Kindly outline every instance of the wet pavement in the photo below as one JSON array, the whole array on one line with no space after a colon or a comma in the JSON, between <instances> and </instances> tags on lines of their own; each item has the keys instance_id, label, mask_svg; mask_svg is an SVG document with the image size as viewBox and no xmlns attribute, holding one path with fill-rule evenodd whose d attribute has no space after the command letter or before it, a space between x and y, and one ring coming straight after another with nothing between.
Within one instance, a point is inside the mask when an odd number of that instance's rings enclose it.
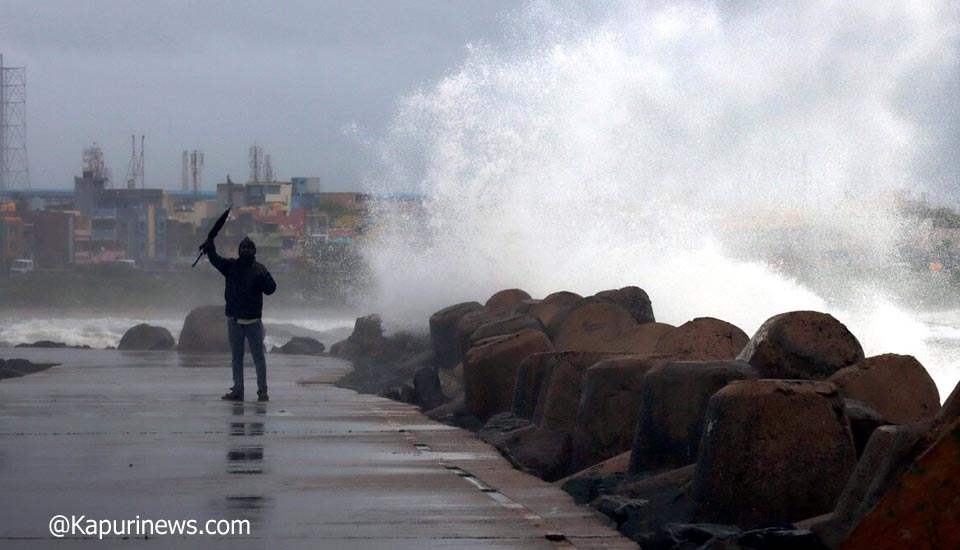
<instances>
[{"instance_id":1,"label":"wet pavement","mask_svg":"<svg viewBox=\"0 0 960 550\"><path fill-rule=\"evenodd\" d=\"M0 381L0 548L126 547L407 549L464 548L637 548L587 508L577 506L560 489L514 470L496 451L466 432L430 421L409 406L331 386L350 367L333 359L268 355L271 402L254 402L252 365L247 367L248 402L232 403L219 400L230 382L226 355L181 355L174 353L0 348L0 358L22 357L35 362L58 362L64 364L30 376ZM249 535L136 535L136 521L196 520L201 529L209 519L249 520ZM100 540L79 533L55 540L47 528L55 515L83 517L81 527L89 520L130 520L131 535Z\"/></svg>"}]
</instances>

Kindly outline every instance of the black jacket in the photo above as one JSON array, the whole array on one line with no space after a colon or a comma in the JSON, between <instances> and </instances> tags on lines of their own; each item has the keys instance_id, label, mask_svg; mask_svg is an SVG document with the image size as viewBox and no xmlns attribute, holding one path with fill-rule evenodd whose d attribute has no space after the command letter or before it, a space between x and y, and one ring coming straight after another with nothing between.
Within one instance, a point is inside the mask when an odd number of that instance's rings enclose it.
<instances>
[{"instance_id":1,"label":"black jacket","mask_svg":"<svg viewBox=\"0 0 960 550\"><path fill-rule=\"evenodd\" d=\"M261 264L255 261L251 264L244 266L235 258L224 258L218 255L212 243L207 252L210 263L225 277L226 282L224 295L226 304L225 309L226 316L247 319L256 319L262 317L263 294L269 295L274 293L276 289L276 283L267 269Z\"/></svg>"}]
</instances>

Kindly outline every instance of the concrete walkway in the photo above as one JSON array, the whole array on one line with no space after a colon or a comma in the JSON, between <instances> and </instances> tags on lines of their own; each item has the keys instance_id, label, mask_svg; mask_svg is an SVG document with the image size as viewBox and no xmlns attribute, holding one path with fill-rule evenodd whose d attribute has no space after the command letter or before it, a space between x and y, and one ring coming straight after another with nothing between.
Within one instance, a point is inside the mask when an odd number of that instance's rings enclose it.
<instances>
[{"instance_id":1,"label":"concrete walkway","mask_svg":"<svg viewBox=\"0 0 960 550\"><path fill-rule=\"evenodd\" d=\"M228 358L220 355L180 355L176 353L17 349L0 349L0 357L64 364L33 375L0 381L0 548L126 547L407 549L462 548L637 548L590 511L576 505L560 489L514 470L497 452L468 433L427 420L408 406L330 386L349 366L336 360L268 355L271 402L234 404L217 399L229 386ZM138 535L101 541L74 534L54 540L47 527L51 518L58 514L98 520L197 520L201 529L208 519L247 519L251 534L230 536ZM248 400L254 387L252 365L248 367Z\"/></svg>"}]
</instances>

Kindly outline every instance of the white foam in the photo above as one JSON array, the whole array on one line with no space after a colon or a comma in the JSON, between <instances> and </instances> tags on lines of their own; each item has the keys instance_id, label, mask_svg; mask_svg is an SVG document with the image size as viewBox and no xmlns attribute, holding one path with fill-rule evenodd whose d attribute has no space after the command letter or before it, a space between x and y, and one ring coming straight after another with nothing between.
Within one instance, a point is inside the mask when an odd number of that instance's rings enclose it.
<instances>
[{"instance_id":1,"label":"white foam","mask_svg":"<svg viewBox=\"0 0 960 550\"><path fill-rule=\"evenodd\" d=\"M918 3L860 3L806 2L793 5L680 2L611 2L600 8L533 1L514 17L510 47L472 45L467 61L444 79L401 100L395 122L377 149L384 163L368 182L374 191L414 190L429 197L424 218L389 210L380 211L367 254L379 291L371 298L388 321L422 326L432 311L463 300L483 300L499 288L522 287L538 297L562 289L583 294L635 283L651 294L658 319L676 324L704 314L732 321L749 333L770 315L796 309L830 310L865 342L869 353L894 352L925 356L942 392L951 390L958 374L928 353L929 328L888 299L870 297L876 285L872 275L896 259L896 242L909 227L880 200L892 189L920 187L913 171L919 144L932 139L903 106L927 77L950 71L957 50L957 5L945 1ZM816 268L801 285L769 261L794 254Z\"/></svg>"}]
</instances>

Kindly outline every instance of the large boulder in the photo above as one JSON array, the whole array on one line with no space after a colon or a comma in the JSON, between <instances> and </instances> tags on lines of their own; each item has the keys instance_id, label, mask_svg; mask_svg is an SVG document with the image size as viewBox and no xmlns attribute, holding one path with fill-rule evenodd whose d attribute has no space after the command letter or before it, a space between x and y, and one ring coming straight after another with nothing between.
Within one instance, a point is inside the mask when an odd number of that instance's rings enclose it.
<instances>
[{"instance_id":1,"label":"large boulder","mask_svg":"<svg viewBox=\"0 0 960 550\"><path fill-rule=\"evenodd\" d=\"M340 357L355 361L361 358L380 355L384 348L385 340L381 317L377 314L369 314L356 319L353 331L347 339L336 343L331 348L331 354Z\"/></svg>"},{"instance_id":2,"label":"large boulder","mask_svg":"<svg viewBox=\"0 0 960 550\"><path fill-rule=\"evenodd\" d=\"M684 466L696 462L704 426L704 419L711 396L731 382L759 378L756 370L747 363L734 361L673 361L651 369L643 380L638 413L634 415L636 431L632 446L630 473L635 474L645 471Z\"/></svg>"},{"instance_id":3,"label":"large boulder","mask_svg":"<svg viewBox=\"0 0 960 550\"><path fill-rule=\"evenodd\" d=\"M516 305L525 300L530 300L531 296L526 292L520 289L507 289L496 292L484 303L484 309L491 310L499 309L502 310L512 310Z\"/></svg>"},{"instance_id":4,"label":"large boulder","mask_svg":"<svg viewBox=\"0 0 960 550\"><path fill-rule=\"evenodd\" d=\"M811 311L796 311L776 315L764 322L736 359L745 361L757 368L763 378L824 380L839 370L863 360L864 354L861 344L845 326L829 314Z\"/></svg>"},{"instance_id":5,"label":"large boulder","mask_svg":"<svg viewBox=\"0 0 960 550\"><path fill-rule=\"evenodd\" d=\"M564 476L568 470L570 453L570 434L562 431L541 429L533 425L529 425L501 433L498 437L488 440L516 467L530 474L550 482L556 481Z\"/></svg>"},{"instance_id":6,"label":"large boulder","mask_svg":"<svg viewBox=\"0 0 960 550\"><path fill-rule=\"evenodd\" d=\"M612 493L622 481L626 478L629 460L629 452L624 452L588 468L580 470L555 483L572 496L577 504L586 504L592 501L602 494Z\"/></svg>"},{"instance_id":7,"label":"large boulder","mask_svg":"<svg viewBox=\"0 0 960 550\"><path fill-rule=\"evenodd\" d=\"M527 419L521 418L509 412L505 412L496 414L490 417L477 434L478 438L496 447L501 446L510 432L531 426L531 422Z\"/></svg>"},{"instance_id":8,"label":"large boulder","mask_svg":"<svg viewBox=\"0 0 960 550\"><path fill-rule=\"evenodd\" d=\"M533 305L526 309L525 314L537 320L549 335L548 327L553 325L569 310L569 306L566 306L554 303L541 302Z\"/></svg>"},{"instance_id":9,"label":"large boulder","mask_svg":"<svg viewBox=\"0 0 960 550\"><path fill-rule=\"evenodd\" d=\"M653 311L651 301L646 292L638 287L634 286L628 286L615 290L608 290L599 292L592 297L595 300L599 300L617 304L625 308L635 319L640 324L651 323L656 321Z\"/></svg>"},{"instance_id":10,"label":"large boulder","mask_svg":"<svg viewBox=\"0 0 960 550\"><path fill-rule=\"evenodd\" d=\"M928 442L924 436L930 430L927 422L902 426L884 426L874 430L856 466L839 498L831 517L813 528L829 547L837 549L857 524L877 503L907 469L914 459L926 449Z\"/></svg>"},{"instance_id":11,"label":"large boulder","mask_svg":"<svg viewBox=\"0 0 960 550\"><path fill-rule=\"evenodd\" d=\"M496 318L481 325L472 332L468 341L468 349L481 340L497 336L513 334L523 330L528 329L543 331L543 327L539 321L528 315L518 314L514 313L503 317Z\"/></svg>"},{"instance_id":12,"label":"large boulder","mask_svg":"<svg viewBox=\"0 0 960 550\"><path fill-rule=\"evenodd\" d=\"M927 449L949 431L949 427L960 418L960 384L958 384L933 420L897 426L883 426L874 430L858 463L839 499L830 519L813 528L831 548L838 548L856 526L892 488L896 487L903 475Z\"/></svg>"},{"instance_id":13,"label":"large boulder","mask_svg":"<svg viewBox=\"0 0 960 550\"><path fill-rule=\"evenodd\" d=\"M227 320L225 316L223 306L210 305L194 308L187 316L180 334L177 350L187 352L230 352L227 330Z\"/></svg>"},{"instance_id":14,"label":"large boulder","mask_svg":"<svg viewBox=\"0 0 960 550\"><path fill-rule=\"evenodd\" d=\"M875 410L868 405L862 402L852 399L844 398L845 412L851 427L851 431L858 458L861 457L874 430L882 426L891 424Z\"/></svg>"},{"instance_id":15,"label":"large boulder","mask_svg":"<svg viewBox=\"0 0 960 550\"><path fill-rule=\"evenodd\" d=\"M496 309L490 310L485 308L483 309L471 311L463 315L457 325L457 337L459 346L463 353L462 359L465 359L467 351L471 348L471 338L474 332L481 326L490 322L510 316L512 313Z\"/></svg>"},{"instance_id":16,"label":"large boulder","mask_svg":"<svg viewBox=\"0 0 960 550\"><path fill-rule=\"evenodd\" d=\"M542 386L555 352L534 353L526 357L518 366L513 401L511 410L514 415L529 420L533 419Z\"/></svg>"},{"instance_id":17,"label":"large boulder","mask_svg":"<svg viewBox=\"0 0 960 550\"><path fill-rule=\"evenodd\" d=\"M555 354L549 364L543 381L533 419L534 423L543 429L560 431L571 434L575 430L577 414L582 394L584 374L588 368L600 361L619 354L593 351L583 352L564 351Z\"/></svg>"},{"instance_id":18,"label":"large boulder","mask_svg":"<svg viewBox=\"0 0 960 550\"><path fill-rule=\"evenodd\" d=\"M429 322L431 344L436 355L439 368L444 369L449 369L453 368L462 361L463 354L457 332L457 326L464 315L483 308L478 302L464 302L440 310L431 315Z\"/></svg>"},{"instance_id":19,"label":"large boulder","mask_svg":"<svg viewBox=\"0 0 960 550\"><path fill-rule=\"evenodd\" d=\"M960 464L960 418L945 429L939 439L918 458L876 505L858 524L843 545L844 550L875 550L908 548L922 550L935 550L943 548L960 548Z\"/></svg>"},{"instance_id":20,"label":"large boulder","mask_svg":"<svg viewBox=\"0 0 960 550\"><path fill-rule=\"evenodd\" d=\"M569 291L558 291L548 295L540 302L549 305L555 305L563 307L571 307L577 304L582 298L580 295Z\"/></svg>"},{"instance_id":21,"label":"large boulder","mask_svg":"<svg viewBox=\"0 0 960 550\"><path fill-rule=\"evenodd\" d=\"M8 378L14 378L29 375L49 368L57 364L36 364L24 359L0 359L0 380Z\"/></svg>"},{"instance_id":22,"label":"large boulder","mask_svg":"<svg viewBox=\"0 0 960 550\"><path fill-rule=\"evenodd\" d=\"M849 367L841 369L832 375L828 380L837 385L843 395L849 398L864 402L874 409L888 421L898 424L904 424L933 418L940 406L939 392L936 385L924 367L912 356L892 354L885 354L865 359Z\"/></svg>"},{"instance_id":23,"label":"large boulder","mask_svg":"<svg viewBox=\"0 0 960 550\"><path fill-rule=\"evenodd\" d=\"M617 487L614 495L601 496L590 505L615 521L620 532L635 541L645 540L661 528L672 523L687 523L695 520L696 504L688 495L688 489L696 468L691 465L683 468L663 472L653 476L637 480L626 480Z\"/></svg>"},{"instance_id":24,"label":"large boulder","mask_svg":"<svg viewBox=\"0 0 960 550\"><path fill-rule=\"evenodd\" d=\"M567 313L555 328L551 326L555 347L560 350L581 351L620 351L620 341L629 329L637 325L636 320L626 308L614 303L586 299Z\"/></svg>"},{"instance_id":25,"label":"large boulder","mask_svg":"<svg viewBox=\"0 0 960 550\"><path fill-rule=\"evenodd\" d=\"M772 521L795 521L830 512L857 462L849 425L844 414L844 403L835 385L827 382L791 380L749 380L731 383L710 397L696 471L691 487L691 494L698 503L698 520L731 523L745 528Z\"/></svg>"},{"instance_id":26,"label":"large boulder","mask_svg":"<svg viewBox=\"0 0 960 550\"><path fill-rule=\"evenodd\" d=\"M576 472L629 450L633 440L644 377L650 370L671 360L671 355L634 356L614 357L600 361L587 369L583 378L583 390L576 416L571 463L571 471Z\"/></svg>"},{"instance_id":27,"label":"large boulder","mask_svg":"<svg viewBox=\"0 0 960 550\"><path fill-rule=\"evenodd\" d=\"M420 369L414 374L413 381L413 387L415 395L414 403L419 406L425 411L431 410L444 404L450 400L443 393L437 369L428 366Z\"/></svg>"},{"instance_id":28,"label":"large boulder","mask_svg":"<svg viewBox=\"0 0 960 550\"><path fill-rule=\"evenodd\" d=\"M729 360L735 359L749 341L749 337L741 329L730 323L718 319L707 317L700 317L687 322L659 338L655 352L660 353L672 353L683 359L694 361Z\"/></svg>"},{"instance_id":29,"label":"large boulder","mask_svg":"<svg viewBox=\"0 0 960 550\"><path fill-rule=\"evenodd\" d=\"M118 345L118 350L141 351L170 350L174 348L176 343L170 331L163 327L153 326L145 323L141 323L127 330L122 337ZM220 321L223 322L222 315Z\"/></svg>"},{"instance_id":30,"label":"large boulder","mask_svg":"<svg viewBox=\"0 0 960 550\"><path fill-rule=\"evenodd\" d=\"M548 351L552 349L550 342L542 332L534 330L524 330L519 333L497 337L482 341L467 352L464 367L465 396L467 409L484 421L497 413L510 411L513 401L517 369L522 360L533 353Z\"/></svg>"},{"instance_id":31,"label":"large boulder","mask_svg":"<svg viewBox=\"0 0 960 550\"><path fill-rule=\"evenodd\" d=\"M466 409L464 396L460 396L425 413L427 417L438 422L476 432L480 430L484 424L477 416L471 413Z\"/></svg>"},{"instance_id":32,"label":"large boulder","mask_svg":"<svg viewBox=\"0 0 960 550\"><path fill-rule=\"evenodd\" d=\"M611 350L621 351L625 353L636 354L651 354L655 353L661 338L677 329L671 324L655 322L651 322L629 327L611 346Z\"/></svg>"},{"instance_id":33,"label":"large boulder","mask_svg":"<svg viewBox=\"0 0 960 550\"><path fill-rule=\"evenodd\" d=\"M289 341L282 346L276 349L276 351L283 354L298 355L321 355L325 350L325 345L314 338L308 337L292 337Z\"/></svg>"}]
</instances>

